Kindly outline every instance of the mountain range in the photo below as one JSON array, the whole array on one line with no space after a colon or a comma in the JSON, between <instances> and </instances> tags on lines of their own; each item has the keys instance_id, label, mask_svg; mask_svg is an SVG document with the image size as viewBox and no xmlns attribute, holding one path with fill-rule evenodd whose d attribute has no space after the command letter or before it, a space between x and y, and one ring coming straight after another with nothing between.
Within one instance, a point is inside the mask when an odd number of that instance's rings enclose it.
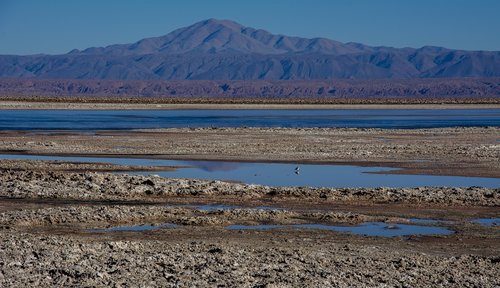
<instances>
[{"instance_id":1,"label":"mountain range","mask_svg":"<svg viewBox=\"0 0 500 288\"><path fill-rule=\"evenodd\" d=\"M500 77L500 51L467 51L427 46L420 48L373 47L357 43L343 43L323 38L310 39L272 34L264 30L250 28L228 20L209 19L155 38L147 38L131 44L121 44L77 50L61 55L31 55L27 56L7 55L0 55L0 77L5 78L128 80L290 80L373 79L451 78L476 77Z\"/></svg>"}]
</instances>

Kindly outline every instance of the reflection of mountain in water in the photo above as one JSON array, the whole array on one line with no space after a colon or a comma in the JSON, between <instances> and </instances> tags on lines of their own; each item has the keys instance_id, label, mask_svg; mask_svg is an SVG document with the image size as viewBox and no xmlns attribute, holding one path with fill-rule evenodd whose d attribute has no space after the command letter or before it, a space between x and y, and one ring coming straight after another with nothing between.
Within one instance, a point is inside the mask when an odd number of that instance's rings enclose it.
<instances>
[{"instance_id":1,"label":"reflection of mountain in water","mask_svg":"<svg viewBox=\"0 0 500 288\"><path fill-rule=\"evenodd\" d=\"M234 162L230 162L210 161L183 161L186 163L191 166L201 169L208 172L225 171L230 171L238 169L241 165L240 163Z\"/></svg>"}]
</instances>

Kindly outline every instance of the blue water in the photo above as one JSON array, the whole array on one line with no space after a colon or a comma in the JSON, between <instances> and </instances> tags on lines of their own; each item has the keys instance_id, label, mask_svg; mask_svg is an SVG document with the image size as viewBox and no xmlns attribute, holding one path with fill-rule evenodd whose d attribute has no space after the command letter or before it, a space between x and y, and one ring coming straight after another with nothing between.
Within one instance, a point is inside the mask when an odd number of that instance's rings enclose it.
<instances>
[{"instance_id":1,"label":"blue water","mask_svg":"<svg viewBox=\"0 0 500 288\"><path fill-rule=\"evenodd\" d=\"M495 226L499 227L500 225L500 218L484 218L480 219L476 219L469 221L471 222L480 224L484 226Z\"/></svg>"},{"instance_id":2,"label":"blue water","mask_svg":"<svg viewBox=\"0 0 500 288\"><path fill-rule=\"evenodd\" d=\"M388 237L412 235L448 235L454 233L453 231L443 227L424 226L400 224L389 224L381 222L368 222L357 226L343 226L319 224L307 224L285 225L230 225L225 228L229 230L258 230L277 229L291 227L291 228L327 230L339 232L344 232L368 236L379 236Z\"/></svg>"},{"instance_id":3,"label":"blue water","mask_svg":"<svg viewBox=\"0 0 500 288\"><path fill-rule=\"evenodd\" d=\"M59 160L74 162L97 162L124 165L159 166L176 166L189 168L179 168L175 171L156 172L141 172L136 174L156 174L164 177L175 178L186 178L216 180L226 180L239 181L244 183L274 186L337 187L410 187L433 186L464 187L477 186L492 188L500 188L500 178L447 176L414 175L392 174L373 174L368 172L392 171L397 169L388 167L365 167L346 165L291 164L277 163L253 163L239 162L205 161L162 160L154 159L74 157L23 155L5 155L0 155L0 159ZM295 167L299 167L298 175Z\"/></svg>"},{"instance_id":4,"label":"blue water","mask_svg":"<svg viewBox=\"0 0 500 288\"><path fill-rule=\"evenodd\" d=\"M423 219L412 218L408 219L411 223L428 224L435 224L450 223L450 221L445 220L427 219Z\"/></svg>"},{"instance_id":5,"label":"blue water","mask_svg":"<svg viewBox=\"0 0 500 288\"><path fill-rule=\"evenodd\" d=\"M337 109L329 110L105 110L101 111L89 110L0 110L0 130L103 130L126 129L184 127L350 127L369 128L418 128L484 126L500 126L500 109L355 109L351 110Z\"/></svg>"},{"instance_id":6,"label":"blue water","mask_svg":"<svg viewBox=\"0 0 500 288\"><path fill-rule=\"evenodd\" d=\"M236 224L227 226L226 229L231 230L263 230L289 228L326 230L347 233L369 236L379 236L388 237L412 235L448 235L455 232L444 227L422 226L417 225L395 224L388 225L387 223L379 222L368 222L355 226L342 226L319 224L305 224L283 225L244 225ZM127 226L115 227L100 229L90 229L89 232L102 233L124 231L140 232L171 228L177 228L177 225L169 223L158 225L147 225Z\"/></svg>"}]
</instances>

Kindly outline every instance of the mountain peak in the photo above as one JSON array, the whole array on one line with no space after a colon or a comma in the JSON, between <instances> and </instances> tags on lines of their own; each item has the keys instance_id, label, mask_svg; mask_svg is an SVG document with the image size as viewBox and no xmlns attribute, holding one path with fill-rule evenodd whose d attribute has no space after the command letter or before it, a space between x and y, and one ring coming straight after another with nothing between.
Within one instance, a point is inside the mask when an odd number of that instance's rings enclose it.
<instances>
[{"instance_id":1,"label":"mountain peak","mask_svg":"<svg viewBox=\"0 0 500 288\"><path fill-rule=\"evenodd\" d=\"M196 23L190 26L200 26L217 27L215 26L230 28L230 29L239 30L243 28L244 28L244 26L234 21L225 19L221 19L209 18L210 19L203 20Z\"/></svg>"},{"instance_id":2,"label":"mountain peak","mask_svg":"<svg viewBox=\"0 0 500 288\"><path fill-rule=\"evenodd\" d=\"M0 57L0 77L23 77L93 79L300 79L330 79L347 78L366 79L432 77L495 77L500 75L500 52L472 52L425 46L419 49L410 48L372 47L357 43L342 43L324 38L315 38L311 39L273 34L267 31L244 26L231 20L207 19L159 37L147 38L131 44L123 44L104 47L90 48L83 51L74 50L67 54L38 57Z\"/></svg>"},{"instance_id":3,"label":"mountain peak","mask_svg":"<svg viewBox=\"0 0 500 288\"><path fill-rule=\"evenodd\" d=\"M85 54L130 55L140 55L158 53L173 55L192 53L218 53L259 54L268 55L292 53L346 54L358 52L366 48L355 47L351 45L346 45L336 41L323 38L310 39L273 34L267 31L244 26L231 20L223 20L210 18L176 30L164 36L143 39L133 44L113 45L103 48L90 48L81 52Z\"/></svg>"}]
</instances>

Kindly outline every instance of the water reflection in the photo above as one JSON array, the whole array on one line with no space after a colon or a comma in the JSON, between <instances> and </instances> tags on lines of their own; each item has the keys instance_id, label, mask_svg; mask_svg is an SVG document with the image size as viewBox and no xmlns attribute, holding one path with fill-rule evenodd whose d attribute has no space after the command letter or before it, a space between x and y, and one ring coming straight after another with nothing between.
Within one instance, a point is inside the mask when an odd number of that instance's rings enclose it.
<instances>
[{"instance_id":1,"label":"water reflection","mask_svg":"<svg viewBox=\"0 0 500 288\"><path fill-rule=\"evenodd\" d=\"M252 210L275 211L282 211L286 210L285 208L269 206L254 206L252 207L248 206L232 205L217 203L213 204L170 204L166 206L172 208L179 207L192 209L197 210L210 212L214 211L227 210L241 209L246 210Z\"/></svg>"},{"instance_id":2,"label":"water reflection","mask_svg":"<svg viewBox=\"0 0 500 288\"><path fill-rule=\"evenodd\" d=\"M411 218L407 220L409 220L412 223L429 224L435 224L446 223L450 223L450 221L444 220L427 219L423 219Z\"/></svg>"},{"instance_id":3,"label":"water reflection","mask_svg":"<svg viewBox=\"0 0 500 288\"><path fill-rule=\"evenodd\" d=\"M383 222L368 222L355 226L343 226L319 224L306 224L284 225L230 225L225 228L229 230L262 230L288 228L309 229L327 230L339 232L353 233L354 234L369 236L379 236L388 237L414 235L449 235L455 232L444 227L425 226L401 224L393 224L389 225Z\"/></svg>"},{"instance_id":4,"label":"water reflection","mask_svg":"<svg viewBox=\"0 0 500 288\"><path fill-rule=\"evenodd\" d=\"M340 187L416 187L429 186L462 187L478 186L492 188L500 188L500 178L446 176L387 174L368 173L397 170L396 168L384 167L364 167L348 165L326 165L304 164L270 163L253 163L218 161L193 161L171 160L127 158L64 157L58 156L17 155L0 154L0 159L56 160L74 162L85 162L108 163L120 165L183 167L174 171L136 172L145 175L156 174L164 177L175 178L186 178L216 180L226 180L237 181L250 184L256 184L272 186Z\"/></svg>"},{"instance_id":5,"label":"water reflection","mask_svg":"<svg viewBox=\"0 0 500 288\"><path fill-rule=\"evenodd\" d=\"M207 172L216 172L223 171L221 172L228 171L237 170L241 165L240 163L236 162L232 162L212 161L182 161L188 166L190 166L195 167Z\"/></svg>"}]
</instances>

